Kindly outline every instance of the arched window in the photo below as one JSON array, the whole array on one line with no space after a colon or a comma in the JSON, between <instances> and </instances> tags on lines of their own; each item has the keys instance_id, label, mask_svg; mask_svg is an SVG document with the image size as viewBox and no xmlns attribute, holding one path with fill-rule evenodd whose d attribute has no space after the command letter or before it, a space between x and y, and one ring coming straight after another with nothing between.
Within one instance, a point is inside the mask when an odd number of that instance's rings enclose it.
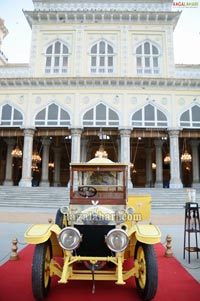
<instances>
[{"instance_id":1,"label":"arched window","mask_svg":"<svg viewBox=\"0 0 200 301\"><path fill-rule=\"evenodd\" d=\"M181 126L185 128L192 128L190 127L196 128L200 128L200 107L197 105L195 105L183 113L182 114L180 118L180 126Z\"/></svg>"},{"instance_id":2,"label":"arched window","mask_svg":"<svg viewBox=\"0 0 200 301\"><path fill-rule=\"evenodd\" d=\"M68 63L69 51L67 46L61 42L59 41L57 41L52 44L46 49L46 56L45 73L55 74L59 74L68 73Z\"/></svg>"},{"instance_id":3,"label":"arched window","mask_svg":"<svg viewBox=\"0 0 200 301\"><path fill-rule=\"evenodd\" d=\"M16 109L12 106L8 105L10 104L4 104L6 105L2 106L0 113L0 125L3 126L21 126L23 123L23 117L21 112Z\"/></svg>"},{"instance_id":4,"label":"arched window","mask_svg":"<svg viewBox=\"0 0 200 301\"><path fill-rule=\"evenodd\" d=\"M112 46L105 41L103 40L100 41L91 47L90 56L91 54L91 73L97 73L95 74L106 73L113 73L114 69L114 51Z\"/></svg>"},{"instance_id":5,"label":"arched window","mask_svg":"<svg viewBox=\"0 0 200 301\"><path fill-rule=\"evenodd\" d=\"M158 74L160 73L159 60L160 53L158 48L150 42L148 41L144 42L144 43L137 47L136 52L136 60L137 74L153 75Z\"/></svg>"},{"instance_id":6,"label":"arched window","mask_svg":"<svg viewBox=\"0 0 200 301\"><path fill-rule=\"evenodd\" d=\"M101 104L103 103L99 104L85 113L83 117L83 125L86 126L92 126L103 127L105 126L114 127L119 125L119 118L116 112L111 109L103 104Z\"/></svg>"},{"instance_id":7,"label":"arched window","mask_svg":"<svg viewBox=\"0 0 200 301\"><path fill-rule=\"evenodd\" d=\"M48 127L55 126L69 126L71 123L69 114L59 106L55 104L51 104L42 110L36 115L35 120L35 125L38 126L50 126Z\"/></svg>"},{"instance_id":8,"label":"arched window","mask_svg":"<svg viewBox=\"0 0 200 301\"><path fill-rule=\"evenodd\" d=\"M165 114L151 104L148 104L142 108L134 113L132 116L132 126L135 127L167 127L168 125L167 116L166 118Z\"/></svg>"}]
</instances>

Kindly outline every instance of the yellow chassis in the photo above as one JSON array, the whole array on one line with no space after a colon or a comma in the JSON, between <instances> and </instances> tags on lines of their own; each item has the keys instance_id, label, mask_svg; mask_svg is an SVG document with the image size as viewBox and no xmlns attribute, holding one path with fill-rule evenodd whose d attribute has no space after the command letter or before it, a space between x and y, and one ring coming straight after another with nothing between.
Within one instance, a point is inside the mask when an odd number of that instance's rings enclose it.
<instances>
[{"instance_id":1,"label":"yellow chassis","mask_svg":"<svg viewBox=\"0 0 200 301\"><path fill-rule=\"evenodd\" d=\"M103 270L99 271L95 271L95 280L111 280L116 281L116 284L125 284L124 280L126 280L132 276L137 276L137 272L138 270L136 261L133 268L127 271L123 271L123 265L124 259L122 254L117 257L98 257L76 256L70 256L67 251L64 257L64 267L59 266L57 262L54 260L51 261L50 269L51 271L51 276L56 275L60 278L59 283L66 283L70 280L92 280L92 274L90 270L81 270L73 269L73 263L81 261L88 261L93 264L99 261L106 261L114 263L116 265L116 269L113 271Z\"/></svg>"},{"instance_id":2,"label":"yellow chassis","mask_svg":"<svg viewBox=\"0 0 200 301\"><path fill-rule=\"evenodd\" d=\"M50 263L50 276L56 275L60 278L59 283L66 283L70 280L92 280L93 276L90 270L86 269L82 270L77 270L74 266L75 263L87 261L94 265L98 262L112 262L116 267L116 269L110 270L95 270L94 275L95 280L112 280L121 285L125 284L125 280L133 276L138 277L140 266L136 259L134 265L130 270L124 271L123 268L124 259L133 258L134 250L137 240L146 244L154 244L160 242L161 234L159 229L156 225L148 224L141 224L135 223L133 226L127 225L127 232L130 239L129 245L125 251L116 254L116 256L103 257L75 256L69 251L62 249L58 243L57 238L61 230L59 226L55 224L37 224L30 227L25 233L25 241L30 244L37 244L42 243L50 239L52 244L53 258ZM53 257L59 257L63 258L64 262L62 266Z\"/></svg>"}]
</instances>

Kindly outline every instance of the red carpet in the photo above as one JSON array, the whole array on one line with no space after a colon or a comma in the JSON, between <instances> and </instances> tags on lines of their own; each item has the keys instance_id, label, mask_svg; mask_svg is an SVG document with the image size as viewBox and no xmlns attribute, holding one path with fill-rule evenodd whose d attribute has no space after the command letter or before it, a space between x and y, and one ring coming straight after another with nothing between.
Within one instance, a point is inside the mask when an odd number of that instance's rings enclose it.
<instances>
[{"instance_id":1,"label":"red carpet","mask_svg":"<svg viewBox=\"0 0 200 301\"><path fill-rule=\"evenodd\" d=\"M101 301L105 299L109 299L109 301L141 301L136 291L134 279L130 279L125 286L117 286L111 281L96 281L96 291L93 295L91 292L91 281L72 281L67 284L57 284L57 278L53 278L49 295L46 301ZM200 285L180 264L174 257L170 258L164 257L165 248L160 244L155 246L157 255L159 274L158 290L154 301L200 301ZM20 260L16 261L9 261L0 267L1 276L0 291L0 301L35 301L32 295L31 282L31 266L32 262L33 246L28 246L19 253Z\"/></svg>"}]
</instances>

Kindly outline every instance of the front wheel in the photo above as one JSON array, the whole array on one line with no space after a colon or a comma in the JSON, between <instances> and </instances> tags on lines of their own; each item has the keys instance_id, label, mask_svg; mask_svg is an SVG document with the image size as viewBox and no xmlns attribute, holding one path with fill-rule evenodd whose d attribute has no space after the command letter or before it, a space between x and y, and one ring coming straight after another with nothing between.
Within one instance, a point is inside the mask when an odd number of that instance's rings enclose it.
<instances>
[{"instance_id":1,"label":"front wheel","mask_svg":"<svg viewBox=\"0 0 200 301\"><path fill-rule=\"evenodd\" d=\"M138 241L136 245L134 257L134 260L137 260L139 265L139 277L135 278L136 284L136 288L140 297L145 301L153 299L156 293L158 284L158 273L157 262L155 253L153 245L150 245L142 243Z\"/></svg>"},{"instance_id":2,"label":"front wheel","mask_svg":"<svg viewBox=\"0 0 200 301\"><path fill-rule=\"evenodd\" d=\"M33 258L32 269L32 287L33 295L36 300L42 300L46 297L47 297L50 287L51 280L50 271L50 264L52 257L52 250L51 241L49 240L45 242L37 245L36 244Z\"/></svg>"}]
</instances>

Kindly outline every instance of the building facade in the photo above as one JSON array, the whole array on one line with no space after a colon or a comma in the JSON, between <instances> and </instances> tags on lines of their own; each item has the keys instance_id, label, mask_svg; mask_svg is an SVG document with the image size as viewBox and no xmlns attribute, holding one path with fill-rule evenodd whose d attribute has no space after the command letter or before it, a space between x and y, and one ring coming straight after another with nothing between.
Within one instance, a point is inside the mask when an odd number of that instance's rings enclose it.
<instances>
[{"instance_id":1,"label":"building facade","mask_svg":"<svg viewBox=\"0 0 200 301\"><path fill-rule=\"evenodd\" d=\"M129 187L162 187L167 188L200 187L199 173L200 139L200 65L174 65L173 33L182 12L172 11L172 0L102 0L98 1L94 0L33 0L34 11L23 11L32 31L30 64L9 64L3 52L0 53L0 185L39 186L68 186L70 162L84 162L93 158L97 150L101 147L107 152L110 159L116 162L129 163ZM0 30L1 45L7 33L6 25L1 19Z\"/></svg>"}]
</instances>

